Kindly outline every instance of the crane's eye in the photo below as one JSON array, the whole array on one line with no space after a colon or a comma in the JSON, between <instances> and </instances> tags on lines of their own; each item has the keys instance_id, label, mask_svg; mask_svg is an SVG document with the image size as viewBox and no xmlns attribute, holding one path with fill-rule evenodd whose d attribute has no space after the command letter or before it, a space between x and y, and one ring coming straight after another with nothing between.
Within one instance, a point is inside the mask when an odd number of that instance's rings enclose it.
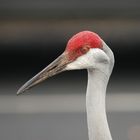
<instances>
[{"instance_id":1,"label":"crane's eye","mask_svg":"<svg viewBox=\"0 0 140 140\"><path fill-rule=\"evenodd\" d=\"M80 50L82 54L84 54L88 52L90 48L90 46L86 45L82 47L81 46Z\"/></svg>"}]
</instances>

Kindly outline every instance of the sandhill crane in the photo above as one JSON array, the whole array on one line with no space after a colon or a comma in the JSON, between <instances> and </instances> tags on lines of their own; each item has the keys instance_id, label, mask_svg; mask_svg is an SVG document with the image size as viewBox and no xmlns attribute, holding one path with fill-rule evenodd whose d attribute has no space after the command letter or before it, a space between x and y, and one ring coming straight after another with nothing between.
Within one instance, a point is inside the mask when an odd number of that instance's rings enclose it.
<instances>
[{"instance_id":1,"label":"sandhill crane","mask_svg":"<svg viewBox=\"0 0 140 140\"><path fill-rule=\"evenodd\" d=\"M65 51L54 61L39 73L30 80L23 85L18 91L17 94L19 94L23 92L41 82L48 78L57 74L64 71L68 70L87 69L88 73L88 80L86 98L86 102L87 120L88 128L89 140L112 140L112 139L109 128L106 113L105 101L106 93L106 89L110 75L111 75L114 64L114 57L113 53L109 47L107 45L96 33L89 31L82 31L73 36L68 42Z\"/></svg>"}]
</instances>

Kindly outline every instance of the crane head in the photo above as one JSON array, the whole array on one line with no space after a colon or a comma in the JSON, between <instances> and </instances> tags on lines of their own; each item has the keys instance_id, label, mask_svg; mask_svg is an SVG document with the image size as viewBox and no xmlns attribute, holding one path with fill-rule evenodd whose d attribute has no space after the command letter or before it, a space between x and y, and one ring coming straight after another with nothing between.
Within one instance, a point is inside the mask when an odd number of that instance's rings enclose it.
<instances>
[{"instance_id":1,"label":"crane head","mask_svg":"<svg viewBox=\"0 0 140 140\"><path fill-rule=\"evenodd\" d=\"M51 77L59 73L67 70L82 69L89 69L91 68L96 69L101 68L103 63L106 64L109 60L109 58L107 54L105 53L104 48L104 43L102 39L95 33L90 31L82 31L73 36L68 42L65 51L60 56L49 65L36 75L28 81L18 90L17 94L23 93L24 92L34 86L50 77Z\"/></svg>"}]
</instances>

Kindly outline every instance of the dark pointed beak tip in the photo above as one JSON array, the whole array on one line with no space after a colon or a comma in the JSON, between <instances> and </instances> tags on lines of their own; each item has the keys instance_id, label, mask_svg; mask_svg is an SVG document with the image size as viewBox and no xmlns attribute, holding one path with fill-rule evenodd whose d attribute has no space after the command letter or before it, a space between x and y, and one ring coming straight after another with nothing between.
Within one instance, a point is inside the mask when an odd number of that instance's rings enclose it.
<instances>
[{"instance_id":1,"label":"dark pointed beak tip","mask_svg":"<svg viewBox=\"0 0 140 140\"><path fill-rule=\"evenodd\" d=\"M17 92L17 95L19 95L24 92L31 88L39 83L40 83L45 80L48 79L48 78L53 76L64 71L65 71L65 67L71 62L68 58L67 53L64 53L61 55L49 65L36 75L31 79L24 84Z\"/></svg>"},{"instance_id":2,"label":"dark pointed beak tip","mask_svg":"<svg viewBox=\"0 0 140 140\"><path fill-rule=\"evenodd\" d=\"M18 97L20 94L20 92L18 90L16 94Z\"/></svg>"},{"instance_id":3,"label":"dark pointed beak tip","mask_svg":"<svg viewBox=\"0 0 140 140\"><path fill-rule=\"evenodd\" d=\"M16 94L17 96L23 93L24 92L25 92L21 87L17 92Z\"/></svg>"},{"instance_id":4,"label":"dark pointed beak tip","mask_svg":"<svg viewBox=\"0 0 140 140\"><path fill-rule=\"evenodd\" d=\"M29 89L24 87L26 86L24 85L20 88L19 89L16 94L17 96L27 91Z\"/></svg>"}]
</instances>

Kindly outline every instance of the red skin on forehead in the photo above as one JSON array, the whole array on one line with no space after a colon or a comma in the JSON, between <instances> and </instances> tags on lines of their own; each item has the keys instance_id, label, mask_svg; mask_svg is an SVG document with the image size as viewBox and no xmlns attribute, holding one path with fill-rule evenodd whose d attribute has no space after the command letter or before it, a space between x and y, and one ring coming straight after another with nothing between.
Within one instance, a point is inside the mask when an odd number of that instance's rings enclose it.
<instances>
[{"instance_id":1,"label":"red skin on forehead","mask_svg":"<svg viewBox=\"0 0 140 140\"><path fill-rule=\"evenodd\" d=\"M70 60L74 60L80 56L84 54L81 50L81 48L85 47L83 46L88 46L90 48L98 48L102 49L103 45L102 47L102 40L96 33L89 31L83 31L81 32L80 32L73 36L68 42L65 50L68 54Z\"/></svg>"},{"instance_id":2,"label":"red skin on forehead","mask_svg":"<svg viewBox=\"0 0 140 140\"><path fill-rule=\"evenodd\" d=\"M71 52L69 51L75 50L85 45L88 45L92 48L102 48L102 43L101 39L96 33L89 31L83 31L81 32L80 32L73 36L68 42L66 47L66 51Z\"/></svg>"}]
</instances>

